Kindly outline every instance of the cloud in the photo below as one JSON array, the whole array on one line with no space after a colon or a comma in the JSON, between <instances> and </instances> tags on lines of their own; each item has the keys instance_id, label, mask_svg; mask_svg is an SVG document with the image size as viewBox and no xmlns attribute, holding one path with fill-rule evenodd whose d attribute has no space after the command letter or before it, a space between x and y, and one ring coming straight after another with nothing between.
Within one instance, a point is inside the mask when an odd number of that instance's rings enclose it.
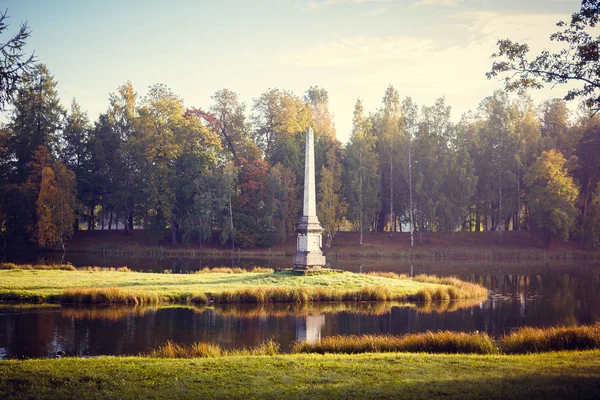
<instances>
[{"instance_id":1,"label":"cloud","mask_svg":"<svg viewBox=\"0 0 600 400\"><path fill-rule=\"evenodd\" d=\"M368 67L373 65L390 64L413 60L422 56L433 50L434 41L405 36L407 37L385 37L381 38L371 37L357 37L331 41L310 48L283 54L278 57L278 62L289 65L311 67L323 67L327 68L334 67Z\"/></svg>"},{"instance_id":2,"label":"cloud","mask_svg":"<svg viewBox=\"0 0 600 400\"><path fill-rule=\"evenodd\" d=\"M335 110L337 126L340 132L350 132L352 103L358 95L365 100L365 109L372 110L378 106L384 89L390 83L403 95L409 95L420 104L432 104L439 96L444 96L453 108L453 116L458 117L467 110L476 108L479 101L503 85L500 80L487 80L485 74L492 66L491 54L497 51L497 39L506 38L529 43L533 55L546 48L554 52L556 44L549 41L549 35L557 29L555 23L565 15L476 12L464 12L451 14L435 26L438 30L412 35L393 35L382 37L364 35L329 41L286 52L277 56L275 62L282 66L280 70L302 82L305 86L317 80L332 93L332 104L345 104ZM538 102L550 96L560 98L562 89L557 87L554 91L532 91L531 95Z\"/></svg>"},{"instance_id":3,"label":"cloud","mask_svg":"<svg viewBox=\"0 0 600 400\"><path fill-rule=\"evenodd\" d=\"M309 0L311 1L301 3L300 8L307 10L313 10L318 8L338 5L355 4L365 4L386 3L390 3L398 0Z\"/></svg>"},{"instance_id":4,"label":"cloud","mask_svg":"<svg viewBox=\"0 0 600 400\"><path fill-rule=\"evenodd\" d=\"M414 6L454 6L465 1L466 0L419 0L412 5Z\"/></svg>"}]
</instances>

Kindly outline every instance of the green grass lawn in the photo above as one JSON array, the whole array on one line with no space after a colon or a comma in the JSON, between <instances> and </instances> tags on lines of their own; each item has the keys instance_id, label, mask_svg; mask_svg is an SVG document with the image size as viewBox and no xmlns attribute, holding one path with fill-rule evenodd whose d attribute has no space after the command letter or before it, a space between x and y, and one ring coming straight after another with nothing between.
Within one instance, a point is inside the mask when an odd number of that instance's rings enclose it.
<instances>
[{"instance_id":1,"label":"green grass lawn","mask_svg":"<svg viewBox=\"0 0 600 400\"><path fill-rule=\"evenodd\" d=\"M296 275L288 272L270 273L221 273L171 274L107 271L98 271L28 270L14 269L12 270L0 270L0 298L8 299L25 300L29 297L37 297L39 301L55 298L68 288L117 288L122 290L174 298L201 293L217 294L222 292L258 288L277 288L292 289L296 288L321 289L344 291L359 290L366 287L375 287L386 288L393 296L409 296L417 294L419 290L427 288L435 290L440 284L347 272L318 275Z\"/></svg>"},{"instance_id":2,"label":"green grass lawn","mask_svg":"<svg viewBox=\"0 0 600 400\"><path fill-rule=\"evenodd\" d=\"M96 399L171 398L286 399L388 398L401 399L600 399L600 351L581 352L564 352L514 356L492 355L441 355L401 353L350 355L319 355L237 356L209 359L165 359L130 357L105 357L89 359L73 358L18 361L0 361L0 399L30 399L35 398L54 399L71 398Z\"/></svg>"}]
</instances>

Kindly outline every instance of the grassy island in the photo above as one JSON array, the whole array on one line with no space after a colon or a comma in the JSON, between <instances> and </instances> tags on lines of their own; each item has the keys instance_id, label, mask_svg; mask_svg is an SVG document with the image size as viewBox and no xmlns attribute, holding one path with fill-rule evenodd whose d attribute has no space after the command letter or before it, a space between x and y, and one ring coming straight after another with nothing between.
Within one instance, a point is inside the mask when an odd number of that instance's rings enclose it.
<instances>
[{"instance_id":1,"label":"grassy island","mask_svg":"<svg viewBox=\"0 0 600 400\"><path fill-rule=\"evenodd\" d=\"M237 269L224 269L205 270L191 274L169 274L132 272L126 269L119 270L82 269L64 270L60 267L39 269L34 266L14 266L5 264L0 271L0 301L38 302L140 304L181 303L274 303L279 302L303 303L325 301L416 301L468 299L483 297L488 291L481 286L461 281L455 278L440 278L433 276L421 275L412 278L391 273L379 273L361 274L347 272L313 275L297 275L290 272L276 272L260 268L253 271L245 271Z\"/></svg>"}]
</instances>

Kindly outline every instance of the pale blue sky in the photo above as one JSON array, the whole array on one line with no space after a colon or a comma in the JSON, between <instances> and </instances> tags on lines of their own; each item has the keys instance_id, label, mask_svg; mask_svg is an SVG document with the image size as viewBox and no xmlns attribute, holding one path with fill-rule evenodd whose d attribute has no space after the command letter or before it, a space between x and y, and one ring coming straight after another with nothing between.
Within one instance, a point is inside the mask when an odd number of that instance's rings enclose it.
<instances>
[{"instance_id":1,"label":"pale blue sky","mask_svg":"<svg viewBox=\"0 0 600 400\"><path fill-rule=\"evenodd\" d=\"M207 108L215 91L226 87L236 91L246 103L249 115L253 99L269 88L289 89L301 96L311 84L327 88L339 140L345 142L350 134L353 105L360 96L367 111L376 111L387 85L393 84L402 97L410 96L420 105L431 105L436 98L444 96L453 109L453 119L458 120L463 112L475 108L483 98L502 86L499 81L488 81L484 75L491 65L490 56L498 39L508 37L529 42L534 50L545 47L558 19L566 19L580 7L577 0L390 0L168 1L70 1L0 0L0 8L8 8L12 31L26 19L33 32L27 47L47 66L58 82L58 91L65 107L74 96L93 120L108 107L108 95L128 79L142 96L152 83L164 83L184 99L187 106ZM562 96L565 90L532 92L535 101Z\"/></svg>"}]
</instances>

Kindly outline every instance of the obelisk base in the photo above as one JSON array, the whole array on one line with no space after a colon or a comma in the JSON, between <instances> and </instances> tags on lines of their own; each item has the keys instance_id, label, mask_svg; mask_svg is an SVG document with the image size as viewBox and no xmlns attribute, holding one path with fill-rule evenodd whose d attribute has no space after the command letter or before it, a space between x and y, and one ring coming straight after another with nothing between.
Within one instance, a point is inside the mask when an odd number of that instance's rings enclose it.
<instances>
[{"instance_id":1,"label":"obelisk base","mask_svg":"<svg viewBox=\"0 0 600 400\"><path fill-rule=\"evenodd\" d=\"M294 270L302 271L313 270L320 270L326 266L326 258L323 254L306 253L304 254L298 253L293 257Z\"/></svg>"}]
</instances>

